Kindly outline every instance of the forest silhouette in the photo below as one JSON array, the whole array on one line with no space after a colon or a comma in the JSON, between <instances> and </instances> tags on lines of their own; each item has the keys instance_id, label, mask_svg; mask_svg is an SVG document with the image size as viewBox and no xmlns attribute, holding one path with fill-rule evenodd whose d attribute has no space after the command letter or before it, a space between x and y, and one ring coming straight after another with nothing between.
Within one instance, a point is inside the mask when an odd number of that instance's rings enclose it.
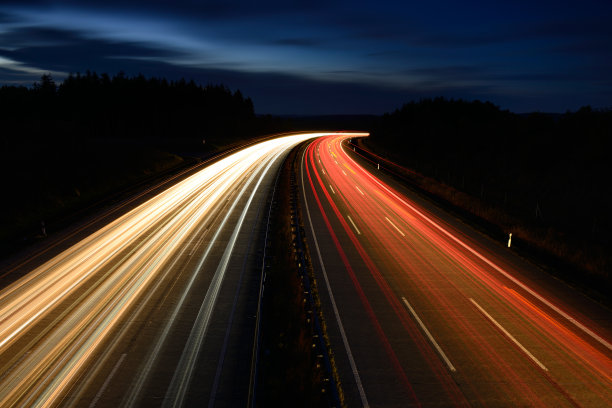
<instances>
[{"instance_id":1,"label":"forest silhouette","mask_svg":"<svg viewBox=\"0 0 612 408\"><path fill-rule=\"evenodd\" d=\"M192 81L170 81L142 76L128 77L121 73L113 77L88 71L85 75L69 75L58 87L50 75L45 75L31 87L3 86L0 90L0 113L4 126L24 137L38 139L50 137L65 138L185 138L193 137L199 139L209 134L233 137L248 128L255 117L252 100L242 96L240 91L232 92L223 85L209 85L204 87ZM11 137L9 133L5 133L4 142Z\"/></svg>"}]
</instances>

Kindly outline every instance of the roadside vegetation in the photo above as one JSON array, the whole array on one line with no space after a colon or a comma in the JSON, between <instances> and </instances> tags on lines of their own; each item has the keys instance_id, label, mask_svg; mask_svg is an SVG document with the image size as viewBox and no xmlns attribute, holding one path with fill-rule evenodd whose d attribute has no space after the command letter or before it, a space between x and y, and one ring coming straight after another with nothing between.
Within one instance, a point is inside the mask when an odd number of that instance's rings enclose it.
<instances>
[{"instance_id":1,"label":"roadside vegetation","mask_svg":"<svg viewBox=\"0 0 612 408\"><path fill-rule=\"evenodd\" d=\"M612 146L612 111L594 110L589 107L559 115L538 113L520 115L501 110L492 104L440 98L409 103L394 112L383 116L369 138L362 141L364 147L401 165L403 169L393 168L425 191L453 206L482 225L499 240L507 241L509 232L513 234L513 248L534 256L550 266L550 270L570 283L580 286L602 300L610 302L612 258L610 231L612 227L612 182L612 162L609 157Z\"/></svg>"}]
</instances>

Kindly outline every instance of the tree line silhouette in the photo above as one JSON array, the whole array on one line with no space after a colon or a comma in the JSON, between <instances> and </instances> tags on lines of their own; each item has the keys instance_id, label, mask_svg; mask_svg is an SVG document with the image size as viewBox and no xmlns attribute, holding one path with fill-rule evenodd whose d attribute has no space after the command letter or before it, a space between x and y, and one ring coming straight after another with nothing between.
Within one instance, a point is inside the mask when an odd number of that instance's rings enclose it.
<instances>
[{"instance_id":1,"label":"tree line silhouette","mask_svg":"<svg viewBox=\"0 0 612 408\"><path fill-rule=\"evenodd\" d=\"M104 138L204 138L210 134L233 137L248 129L255 117L252 101L242 95L240 91L232 92L223 85L201 86L192 81L146 78L142 75L128 77L121 73L111 78L107 73L99 75L89 71L85 74L70 75L58 86L50 75L43 75L40 82L29 88L25 87L5 86L0 89L0 117L3 123L22 137L41 138L51 137ZM6 138L12 138L11 134L4 133Z\"/></svg>"}]
</instances>

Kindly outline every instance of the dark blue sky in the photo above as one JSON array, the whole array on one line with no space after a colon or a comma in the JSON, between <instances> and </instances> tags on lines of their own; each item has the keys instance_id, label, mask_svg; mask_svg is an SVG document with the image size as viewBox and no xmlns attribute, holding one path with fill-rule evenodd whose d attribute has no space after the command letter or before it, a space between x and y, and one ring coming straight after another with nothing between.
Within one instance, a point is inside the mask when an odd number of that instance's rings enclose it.
<instances>
[{"instance_id":1,"label":"dark blue sky","mask_svg":"<svg viewBox=\"0 0 612 408\"><path fill-rule=\"evenodd\" d=\"M257 113L293 114L334 113L384 113L416 98L437 96L487 100L514 112L540 111L563 112L588 104L599 108L612 106L612 0L603 1L381 1L230 1L174 0L36 1L0 2L0 84L30 84L48 71L59 81L69 73L89 70L114 74L121 70L133 76L138 73L172 79L192 78L201 83L222 83L253 98Z\"/></svg>"}]
</instances>

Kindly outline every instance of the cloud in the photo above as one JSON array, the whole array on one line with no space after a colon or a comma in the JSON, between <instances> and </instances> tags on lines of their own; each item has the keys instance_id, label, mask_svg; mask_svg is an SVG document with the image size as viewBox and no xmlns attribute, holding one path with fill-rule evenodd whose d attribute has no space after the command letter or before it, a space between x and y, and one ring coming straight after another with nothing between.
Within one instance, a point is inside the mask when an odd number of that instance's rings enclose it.
<instances>
[{"instance_id":1,"label":"cloud","mask_svg":"<svg viewBox=\"0 0 612 408\"><path fill-rule=\"evenodd\" d=\"M24 27L0 34L0 42L12 44L15 48L11 50L4 50L0 52L6 58L24 65L45 67L49 71L67 72L90 69L105 70L109 69L114 70L118 65L118 60L125 59L142 58L165 60L182 57L183 54L171 50L153 47L149 44L143 44L136 42L125 42L91 38L85 37L78 31L41 27Z\"/></svg>"},{"instance_id":2,"label":"cloud","mask_svg":"<svg viewBox=\"0 0 612 408\"><path fill-rule=\"evenodd\" d=\"M454 65L452 66L440 66L422 67L413 69L406 71L408 74L450 82L457 81L486 81L490 82L509 81L533 81L537 82L560 81L578 80L582 77L581 73L573 72L569 70L562 72L558 71L554 72L550 71L524 71L497 69L493 67L470 65Z\"/></svg>"},{"instance_id":3,"label":"cloud","mask_svg":"<svg viewBox=\"0 0 612 408\"><path fill-rule=\"evenodd\" d=\"M486 71L485 67L472 65L449 65L447 66L431 66L415 68L405 71L411 75L424 76L437 78L458 79L475 79L484 75Z\"/></svg>"},{"instance_id":4,"label":"cloud","mask_svg":"<svg viewBox=\"0 0 612 408\"><path fill-rule=\"evenodd\" d=\"M24 82L31 83L34 77L38 78L44 74L51 74L57 76L65 76L67 72L48 70L26 65L26 64L4 57L0 56L0 77L7 78L2 82L22 85Z\"/></svg>"},{"instance_id":5,"label":"cloud","mask_svg":"<svg viewBox=\"0 0 612 408\"><path fill-rule=\"evenodd\" d=\"M19 22L19 19L15 16L13 14L0 11L0 24L4 24L15 23Z\"/></svg>"},{"instance_id":6,"label":"cloud","mask_svg":"<svg viewBox=\"0 0 612 408\"><path fill-rule=\"evenodd\" d=\"M9 1L3 3L12 7L27 8L83 9L118 12L144 12L148 15L178 16L196 18L202 21L223 19L228 20L242 19L263 16L312 13L330 6L334 1L312 0L305 2L299 2L279 0L254 1L246 0L179 0L170 2L166 0L89 0L85 3L81 0L63 0L47 1L27 0Z\"/></svg>"}]
</instances>

